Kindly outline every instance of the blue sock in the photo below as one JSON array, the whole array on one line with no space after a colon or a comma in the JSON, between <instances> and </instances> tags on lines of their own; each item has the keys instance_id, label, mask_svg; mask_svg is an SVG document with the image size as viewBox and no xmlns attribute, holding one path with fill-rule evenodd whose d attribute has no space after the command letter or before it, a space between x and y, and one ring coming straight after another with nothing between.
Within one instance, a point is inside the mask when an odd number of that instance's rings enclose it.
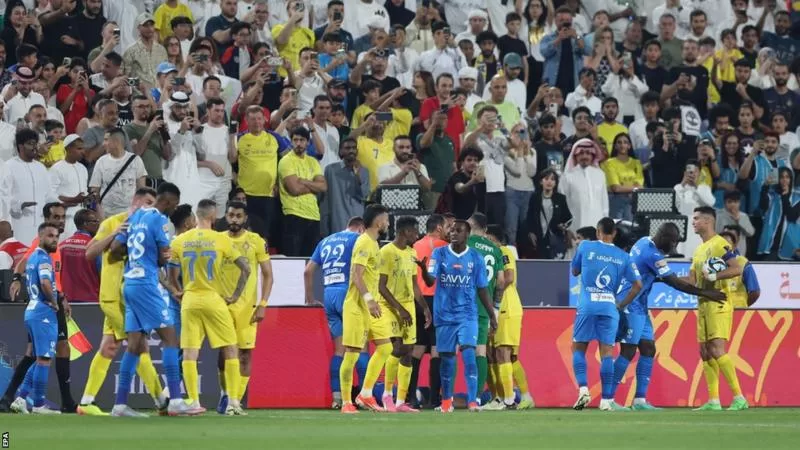
<instances>
[{"instance_id":1,"label":"blue sock","mask_svg":"<svg viewBox=\"0 0 800 450\"><path fill-rule=\"evenodd\" d=\"M358 376L358 380L359 386L362 385L365 379L370 356L368 352L361 352L358 359L356 363L356 371Z\"/></svg>"},{"instance_id":2,"label":"blue sock","mask_svg":"<svg viewBox=\"0 0 800 450\"><path fill-rule=\"evenodd\" d=\"M477 401L478 391L478 372L476 352L474 348L464 348L461 353L464 366L464 371L467 387L467 399L468 403Z\"/></svg>"},{"instance_id":3,"label":"blue sock","mask_svg":"<svg viewBox=\"0 0 800 450\"><path fill-rule=\"evenodd\" d=\"M126 351L123 355L118 377L118 382L116 399L115 404L120 405L126 405L131 385L132 379L139 363L139 355L131 353Z\"/></svg>"},{"instance_id":4,"label":"blue sock","mask_svg":"<svg viewBox=\"0 0 800 450\"><path fill-rule=\"evenodd\" d=\"M47 388L49 372L49 366L37 364L31 367L35 368L33 375L33 383L32 398L34 407L40 407L44 405Z\"/></svg>"},{"instance_id":5,"label":"blue sock","mask_svg":"<svg viewBox=\"0 0 800 450\"><path fill-rule=\"evenodd\" d=\"M181 391L181 372L179 360L179 349L175 347L165 347L162 353L163 365L166 376L171 399L178 399L182 398Z\"/></svg>"},{"instance_id":6,"label":"blue sock","mask_svg":"<svg viewBox=\"0 0 800 450\"><path fill-rule=\"evenodd\" d=\"M343 356L333 355L330 361L329 369L330 375L330 387L332 393L341 392L339 373L341 365L343 360Z\"/></svg>"},{"instance_id":7,"label":"blue sock","mask_svg":"<svg viewBox=\"0 0 800 450\"><path fill-rule=\"evenodd\" d=\"M611 394L612 398L613 398L616 392L617 388L619 384L622 380L625 374L630 363L630 360L621 355L614 361L614 382Z\"/></svg>"},{"instance_id":8,"label":"blue sock","mask_svg":"<svg viewBox=\"0 0 800 450\"><path fill-rule=\"evenodd\" d=\"M636 369L636 379L637 384L635 398L646 398L646 395L650 380L653 367L653 357L640 355Z\"/></svg>"},{"instance_id":9,"label":"blue sock","mask_svg":"<svg viewBox=\"0 0 800 450\"><path fill-rule=\"evenodd\" d=\"M613 399L614 377L614 360L612 356L601 357L600 375L602 386L602 399Z\"/></svg>"},{"instance_id":10,"label":"blue sock","mask_svg":"<svg viewBox=\"0 0 800 450\"><path fill-rule=\"evenodd\" d=\"M587 386L587 374L586 376L587 367L586 358L584 353L579 351L573 351L573 370L577 383L579 387L583 387Z\"/></svg>"},{"instance_id":11,"label":"blue sock","mask_svg":"<svg viewBox=\"0 0 800 450\"><path fill-rule=\"evenodd\" d=\"M451 400L453 397L454 382L455 360L455 354L444 355L440 354L440 371L442 395L442 399L446 399ZM477 390L477 378L474 383ZM473 364L474 362L474 353L473 355Z\"/></svg>"},{"instance_id":12,"label":"blue sock","mask_svg":"<svg viewBox=\"0 0 800 450\"><path fill-rule=\"evenodd\" d=\"M33 388L34 378L34 372L37 365L35 361L29 368L26 373L23 382L18 391L17 396L26 399L31 392Z\"/></svg>"}]
</instances>

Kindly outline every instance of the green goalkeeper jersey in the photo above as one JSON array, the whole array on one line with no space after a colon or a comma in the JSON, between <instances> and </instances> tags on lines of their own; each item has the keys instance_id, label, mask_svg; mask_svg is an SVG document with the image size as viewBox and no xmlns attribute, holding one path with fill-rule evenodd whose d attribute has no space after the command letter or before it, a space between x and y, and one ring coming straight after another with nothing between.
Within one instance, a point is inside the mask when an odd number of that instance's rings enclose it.
<instances>
[{"instance_id":1,"label":"green goalkeeper jersey","mask_svg":"<svg viewBox=\"0 0 800 450\"><path fill-rule=\"evenodd\" d=\"M487 269L488 291L489 297L493 302L497 279L497 274L504 270L504 259L501 249L486 237L471 235L467 242L468 246L476 250L482 257L485 263ZM479 316L488 318L488 314L479 298L477 296Z\"/></svg>"}]
</instances>

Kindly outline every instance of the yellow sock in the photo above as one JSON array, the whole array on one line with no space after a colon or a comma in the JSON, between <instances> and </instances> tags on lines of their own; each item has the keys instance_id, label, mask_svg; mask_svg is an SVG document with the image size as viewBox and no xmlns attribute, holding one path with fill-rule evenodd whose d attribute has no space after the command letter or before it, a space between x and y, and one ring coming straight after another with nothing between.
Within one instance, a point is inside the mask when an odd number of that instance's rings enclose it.
<instances>
[{"instance_id":1,"label":"yellow sock","mask_svg":"<svg viewBox=\"0 0 800 450\"><path fill-rule=\"evenodd\" d=\"M185 387L188 399L187 400L191 402L199 400L199 387L198 380L197 361L183 360L182 363L183 375Z\"/></svg>"},{"instance_id":2,"label":"yellow sock","mask_svg":"<svg viewBox=\"0 0 800 450\"><path fill-rule=\"evenodd\" d=\"M226 359L224 365L224 374L225 384L227 388L227 393L230 399L234 399L239 400L240 396L239 392L240 380L240 365L238 357L236 358Z\"/></svg>"},{"instance_id":3,"label":"yellow sock","mask_svg":"<svg viewBox=\"0 0 800 450\"><path fill-rule=\"evenodd\" d=\"M248 376L240 375L239 382L239 387L238 398L241 402L242 397L246 394L247 386L249 382L250 376Z\"/></svg>"},{"instance_id":4,"label":"yellow sock","mask_svg":"<svg viewBox=\"0 0 800 450\"><path fill-rule=\"evenodd\" d=\"M387 360L385 364L384 394L388 393L391 394L398 375L398 367L400 363L400 359L393 355L390 355Z\"/></svg>"},{"instance_id":5,"label":"yellow sock","mask_svg":"<svg viewBox=\"0 0 800 450\"><path fill-rule=\"evenodd\" d=\"M703 366L704 373L708 388L709 396L709 400L719 400L719 367L717 361L713 358L707 361L704 361Z\"/></svg>"},{"instance_id":6,"label":"yellow sock","mask_svg":"<svg viewBox=\"0 0 800 450\"><path fill-rule=\"evenodd\" d=\"M734 364L729 355L725 354L716 360L718 366L726 380L734 396L740 396L742 393Z\"/></svg>"},{"instance_id":7,"label":"yellow sock","mask_svg":"<svg viewBox=\"0 0 800 450\"><path fill-rule=\"evenodd\" d=\"M98 351L95 355L90 365L88 378L85 386L84 397L88 396L93 398L95 398L105 379L112 360L105 357Z\"/></svg>"},{"instance_id":8,"label":"yellow sock","mask_svg":"<svg viewBox=\"0 0 800 450\"><path fill-rule=\"evenodd\" d=\"M498 370L500 375L498 385L501 386L502 392L503 397L506 401L514 398L513 383L513 368L510 362L498 364Z\"/></svg>"},{"instance_id":9,"label":"yellow sock","mask_svg":"<svg viewBox=\"0 0 800 450\"><path fill-rule=\"evenodd\" d=\"M343 390L343 404L347 404L351 403L350 389L352 389L353 377L353 372L357 361L359 357L359 352L346 351L344 354L342 363L340 367L339 378L340 376L340 386L344 387Z\"/></svg>"},{"instance_id":10,"label":"yellow sock","mask_svg":"<svg viewBox=\"0 0 800 450\"><path fill-rule=\"evenodd\" d=\"M521 395L529 394L529 389L526 374L521 362L518 360L512 363L513 373L513 378L517 385L520 391Z\"/></svg>"},{"instance_id":11,"label":"yellow sock","mask_svg":"<svg viewBox=\"0 0 800 450\"><path fill-rule=\"evenodd\" d=\"M160 378L153 364L150 354L146 352L140 355L139 363L137 367L137 373L142 380L146 387L152 397L157 399L163 390ZM179 398L180 392L177 398Z\"/></svg>"},{"instance_id":12,"label":"yellow sock","mask_svg":"<svg viewBox=\"0 0 800 450\"><path fill-rule=\"evenodd\" d=\"M499 365L496 363L489 363L489 370L487 378L487 383L489 387L490 392L493 398L502 398L504 394L499 369Z\"/></svg>"},{"instance_id":13,"label":"yellow sock","mask_svg":"<svg viewBox=\"0 0 800 450\"><path fill-rule=\"evenodd\" d=\"M375 349L375 351L371 357L368 364L364 382L362 384L362 389L361 394L365 396L372 396L372 389L385 365L386 361L391 354L393 348L391 343L378 345ZM347 386L346 384L342 384L342 386Z\"/></svg>"},{"instance_id":14,"label":"yellow sock","mask_svg":"<svg viewBox=\"0 0 800 450\"><path fill-rule=\"evenodd\" d=\"M397 402L405 402L407 396L412 373L412 367L400 364L398 368L397 377L398 378L397 382L398 386L397 395Z\"/></svg>"}]
</instances>

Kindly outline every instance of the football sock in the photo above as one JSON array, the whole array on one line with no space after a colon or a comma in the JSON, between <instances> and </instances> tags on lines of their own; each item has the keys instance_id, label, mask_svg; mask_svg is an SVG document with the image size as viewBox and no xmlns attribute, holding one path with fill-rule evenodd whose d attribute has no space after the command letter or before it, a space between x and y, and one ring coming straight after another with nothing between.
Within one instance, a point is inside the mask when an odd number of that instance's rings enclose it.
<instances>
[{"instance_id":1,"label":"football sock","mask_svg":"<svg viewBox=\"0 0 800 450\"><path fill-rule=\"evenodd\" d=\"M499 369L499 365L496 363L489 363L488 366L487 384L489 389L490 394L493 399L503 396L501 380Z\"/></svg>"},{"instance_id":2,"label":"football sock","mask_svg":"<svg viewBox=\"0 0 800 450\"><path fill-rule=\"evenodd\" d=\"M741 396L742 392L740 386L733 361L728 354L725 354L716 360L719 368L726 380L732 392L733 396Z\"/></svg>"},{"instance_id":3,"label":"football sock","mask_svg":"<svg viewBox=\"0 0 800 450\"><path fill-rule=\"evenodd\" d=\"M115 405L126 405L133 376L137 368L140 356L126 351L123 355L119 372L116 398Z\"/></svg>"},{"instance_id":4,"label":"football sock","mask_svg":"<svg viewBox=\"0 0 800 450\"><path fill-rule=\"evenodd\" d=\"M397 402L398 404L406 402L408 397L409 387L413 369L412 366L407 366L400 364L398 368L397 375L397 383L398 387L397 392ZM414 394L415 399L416 394Z\"/></svg>"},{"instance_id":5,"label":"football sock","mask_svg":"<svg viewBox=\"0 0 800 450\"><path fill-rule=\"evenodd\" d=\"M709 396L709 401L719 401L719 367L715 359L712 358L707 361L704 361L703 366L704 373L708 388Z\"/></svg>"},{"instance_id":6,"label":"football sock","mask_svg":"<svg viewBox=\"0 0 800 450\"><path fill-rule=\"evenodd\" d=\"M602 398L607 399L613 399L614 375L614 361L612 356L601 357L600 373L602 385Z\"/></svg>"},{"instance_id":7,"label":"football sock","mask_svg":"<svg viewBox=\"0 0 800 450\"><path fill-rule=\"evenodd\" d=\"M182 363L184 383L188 399L192 401L198 400L199 396L198 391L199 391L198 380L197 361L192 361L184 359Z\"/></svg>"},{"instance_id":8,"label":"football sock","mask_svg":"<svg viewBox=\"0 0 800 450\"><path fill-rule=\"evenodd\" d=\"M35 372L37 364L35 364L30 366L26 372L21 385L17 394L17 396L23 398L27 398L33 389L34 380Z\"/></svg>"},{"instance_id":9,"label":"football sock","mask_svg":"<svg viewBox=\"0 0 800 450\"><path fill-rule=\"evenodd\" d=\"M62 407L69 407L70 405L74 405L74 400L72 396L70 387L71 383L70 376L70 357L63 358L61 357L55 357L55 365L61 398L61 403ZM47 371L49 372L49 365Z\"/></svg>"},{"instance_id":10,"label":"football sock","mask_svg":"<svg viewBox=\"0 0 800 450\"><path fill-rule=\"evenodd\" d=\"M453 383L455 364L455 355L449 355L445 356L440 354L440 373L441 381L442 399L448 400L452 400L453 396Z\"/></svg>"},{"instance_id":11,"label":"football sock","mask_svg":"<svg viewBox=\"0 0 800 450\"><path fill-rule=\"evenodd\" d=\"M246 393L250 377L251 376L248 376L240 375L239 380L238 400L240 400L241 401L245 394Z\"/></svg>"},{"instance_id":12,"label":"football sock","mask_svg":"<svg viewBox=\"0 0 800 450\"><path fill-rule=\"evenodd\" d=\"M646 396L653 368L653 357L649 356L640 356L636 368L636 389L635 398L639 398L644 399Z\"/></svg>"},{"instance_id":13,"label":"football sock","mask_svg":"<svg viewBox=\"0 0 800 450\"><path fill-rule=\"evenodd\" d=\"M393 388L397 380L398 372L398 367L400 362L399 358L393 355L390 355L387 360L385 364L384 391L384 395L388 394L392 395Z\"/></svg>"},{"instance_id":14,"label":"football sock","mask_svg":"<svg viewBox=\"0 0 800 450\"><path fill-rule=\"evenodd\" d=\"M163 390L163 388L158 374L155 368L149 353L146 352L140 355L139 364L137 368L137 373L146 387L151 397L157 399ZM176 398L180 398L179 394Z\"/></svg>"},{"instance_id":15,"label":"football sock","mask_svg":"<svg viewBox=\"0 0 800 450\"><path fill-rule=\"evenodd\" d=\"M479 384L478 378L479 376L478 371L479 371L474 348L469 347L462 350L461 354L464 367L464 375L466 380L467 390L467 399L468 403L477 401L478 396ZM453 366L450 370L451 374L454 374L455 370L455 363L453 359ZM452 386L451 388L451 398L452 396ZM486 361L485 356L482 360Z\"/></svg>"},{"instance_id":16,"label":"football sock","mask_svg":"<svg viewBox=\"0 0 800 450\"><path fill-rule=\"evenodd\" d=\"M329 366L330 382L331 393L341 392L339 373L341 365L343 360L343 356L335 355L331 358Z\"/></svg>"},{"instance_id":17,"label":"football sock","mask_svg":"<svg viewBox=\"0 0 800 450\"><path fill-rule=\"evenodd\" d=\"M44 405L47 388L49 371L49 365L43 365L37 364L34 366L33 379L33 383L32 398L34 407L40 407ZM67 387L70 385L67 382ZM71 394L69 398L71 401Z\"/></svg>"},{"instance_id":18,"label":"football sock","mask_svg":"<svg viewBox=\"0 0 800 450\"><path fill-rule=\"evenodd\" d=\"M361 397L372 397L372 390L385 365L386 361L391 354L393 348L391 343L387 343L376 346L374 352L369 361L365 377L361 387Z\"/></svg>"},{"instance_id":19,"label":"football sock","mask_svg":"<svg viewBox=\"0 0 800 450\"><path fill-rule=\"evenodd\" d=\"M225 360L225 381L227 388L227 392L230 399L240 400L240 394L239 390L240 386L240 363L238 357L234 358L228 359ZM195 398L195 400L199 400L199 398Z\"/></svg>"},{"instance_id":20,"label":"football sock","mask_svg":"<svg viewBox=\"0 0 800 450\"><path fill-rule=\"evenodd\" d=\"M441 369L441 357L433 357L430 359L429 372L430 400L431 406L438 406L441 402L441 377L440 373Z\"/></svg>"},{"instance_id":21,"label":"football sock","mask_svg":"<svg viewBox=\"0 0 800 450\"><path fill-rule=\"evenodd\" d=\"M102 355L99 350L95 355L90 365L89 372L83 396L80 403L83 405L87 405L93 402L105 379L112 360Z\"/></svg>"},{"instance_id":22,"label":"football sock","mask_svg":"<svg viewBox=\"0 0 800 450\"><path fill-rule=\"evenodd\" d=\"M519 389L522 396L529 394L529 389L526 374L524 368L519 360L512 362L513 378L517 385Z\"/></svg>"},{"instance_id":23,"label":"football sock","mask_svg":"<svg viewBox=\"0 0 800 450\"><path fill-rule=\"evenodd\" d=\"M513 368L510 362L498 364L499 378L503 397L506 404L514 404L513 375Z\"/></svg>"},{"instance_id":24,"label":"football sock","mask_svg":"<svg viewBox=\"0 0 800 450\"><path fill-rule=\"evenodd\" d=\"M398 397L398 400L403 400L408 403L416 404L417 392L418 381L419 377L419 373L420 359L416 358L412 358L412 363L410 377L407 392L411 394L411 398L408 397L408 395L404 398ZM398 375L402 380L402 375L399 371Z\"/></svg>"},{"instance_id":25,"label":"football sock","mask_svg":"<svg viewBox=\"0 0 800 450\"><path fill-rule=\"evenodd\" d=\"M488 375L488 361L486 356L476 356L477 370L477 389L479 394L483 392L486 383L486 379ZM473 399L469 401L475 401Z\"/></svg>"},{"instance_id":26,"label":"football sock","mask_svg":"<svg viewBox=\"0 0 800 450\"><path fill-rule=\"evenodd\" d=\"M362 352L358 354L357 361L355 365L355 369L358 376L358 380L359 386L363 385L365 380L368 366L370 359L370 354L367 352Z\"/></svg>"},{"instance_id":27,"label":"football sock","mask_svg":"<svg viewBox=\"0 0 800 450\"><path fill-rule=\"evenodd\" d=\"M360 356L360 354L353 352L345 352L340 369L339 375L340 381L340 386L344 386L345 390L343 393L343 404L352 403L351 387L353 382L353 371Z\"/></svg>"},{"instance_id":28,"label":"football sock","mask_svg":"<svg viewBox=\"0 0 800 450\"><path fill-rule=\"evenodd\" d=\"M3 398L10 402L13 401L17 391L23 383L26 376L29 370L36 360L34 357L28 356L24 356L19 362L15 368L15 369L9 384L3 396Z\"/></svg>"},{"instance_id":29,"label":"football sock","mask_svg":"<svg viewBox=\"0 0 800 450\"><path fill-rule=\"evenodd\" d=\"M583 387L587 386L586 363L586 358L584 353L580 351L573 351L573 370L576 381L579 387Z\"/></svg>"},{"instance_id":30,"label":"football sock","mask_svg":"<svg viewBox=\"0 0 800 450\"><path fill-rule=\"evenodd\" d=\"M616 393L617 387L621 382L627 370L630 363L630 360L621 355L619 355L615 361L613 367L614 371L613 378L613 385L611 395L612 399ZM637 365L637 375L638 373L639 367L641 364L641 356ZM637 390L638 388L638 378L637 380Z\"/></svg>"},{"instance_id":31,"label":"football sock","mask_svg":"<svg viewBox=\"0 0 800 450\"><path fill-rule=\"evenodd\" d=\"M171 400L182 398L181 391L181 373L179 363L179 349L176 347L165 347L162 352L162 362L167 379L167 383L171 396ZM158 390L154 395L158 395ZM194 398L194 400L199 400L198 398ZM236 374L238 376L238 370Z\"/></svg>"}]
</instances>

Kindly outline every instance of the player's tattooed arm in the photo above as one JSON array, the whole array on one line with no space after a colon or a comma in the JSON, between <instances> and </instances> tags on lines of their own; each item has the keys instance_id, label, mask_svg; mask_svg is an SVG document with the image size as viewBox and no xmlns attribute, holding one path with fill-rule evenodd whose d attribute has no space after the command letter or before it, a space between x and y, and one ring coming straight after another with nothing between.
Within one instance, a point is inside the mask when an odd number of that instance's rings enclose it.
<instances>
[{"instance_id":1,"label":"player's tattooed arm","mask_svg":"<svg viewBox=\"0 0 800 450\"><path fill-rule=\"evenodd\" d=\"M635 280L632 284L632 286L624 300L618 304L618 309L622 310L630 304L636 297L642 288L642 284L641 280Z\"/></svg>"},{"instance_id":2,"label":"player's tattooed arm","mask_svg":"<svg viewBox=\"0 0 800 450\"><path fill-rule=\"evenodd\" d=\"M241 270L240 275L237 281L236 287L233 293L229 299L226 299L227 303L230 304L235 303L240 297L242 293L246 286L247 280L250 275L250 270L248 260L244 257L238 257L234 262L236 266Z\"/></svg>"},{"instance_id":3,"label":"player's tattooed arm","mask_svg":"<svg viewBox=\"0 0 800 450\"><path fill-rule=\"evenodd\" d=\"M494 312L494 308L488 293L488 289L484 287L482 288L478 288L478 292L479 298L484 307L489 315L490 322L490 326L492 330L497 330L497 320Z\"/></svg>"}]
</instances>

